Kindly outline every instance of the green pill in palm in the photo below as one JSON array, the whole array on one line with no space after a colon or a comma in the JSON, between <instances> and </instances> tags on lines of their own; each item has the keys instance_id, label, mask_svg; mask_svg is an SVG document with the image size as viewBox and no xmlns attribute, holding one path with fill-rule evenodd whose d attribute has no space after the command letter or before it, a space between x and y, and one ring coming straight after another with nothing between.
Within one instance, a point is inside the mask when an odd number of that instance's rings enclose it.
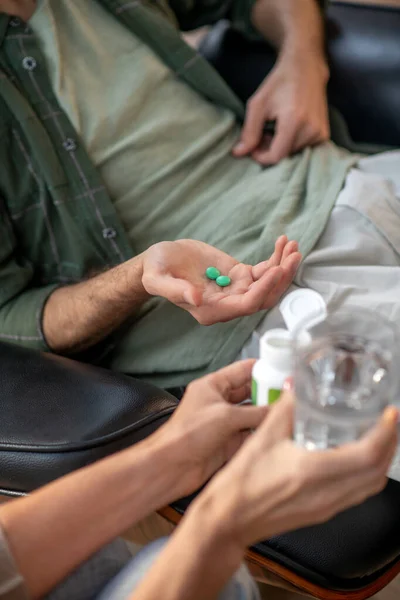
<instances>
[{"instance_id":1,"label":"green pill in palm","mask_svg":"<svg viewBox=\"0 0 400 600\"><path fill-rule=\"evenodd\" d=\"M219 276L216 280L217 285L221 287L225 287L230 285L231 281L231 278L227 276Z\"/></svg>"},{"instance_id":2,"label":"green pill in palm","mask_svg":"<svg viewBox=\"0 0 400 600\"><path fill-rule=\"evenodd\" d=\"M218 277L220 277L220 271L215 267L208 267L206 271L206 277L211 280L217 280Z\"/></svg>"}]
</instances>

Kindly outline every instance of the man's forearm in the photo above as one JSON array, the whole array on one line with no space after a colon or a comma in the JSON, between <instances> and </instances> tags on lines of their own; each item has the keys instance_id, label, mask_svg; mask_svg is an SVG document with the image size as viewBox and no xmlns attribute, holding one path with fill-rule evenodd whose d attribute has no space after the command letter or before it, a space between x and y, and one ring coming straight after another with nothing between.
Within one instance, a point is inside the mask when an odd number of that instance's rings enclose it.
<instances>
[{"instance_id":1,"label":"man's forearm","mask_svg":"<svg viewBox=\"0 0 400 600\"><path fill-rule=\"evenodd\" d=\"M83 350L102 340L118 327L142 305L149 297L142 285L143 268L141 254L139 256L108 271L78 284L59 288L49 298L45 306L43 317L43 333L50 348L57 352L75 352Z\"/></svg>"},{"instance_id":2,"label":"man's forearm","mask_svg":"<svg viewBox=\"0 0 400 600\"><path fill-rule=\"evenodd\" d=\"M180 458L179 440L166 444L158 434L115 457L110 458L66 477L25 498L3 505L0 509L0 520L18 568L25 580L29 594L33 599L43 596L92 554L124 531L130 526L155 510L179 497L183 492L180 486L185 473Z\"/></svg>"},{"instance_id":3,"label":"man's forearm","mask_svg":"<svg viewBox=\"0 0 400 600\"><path fill-rule=\"evenodd\" d=\"M252 14L252 20L255 27L263 36L279 50L281 55L289 54L295 56L304 53L320 60L326 65L324 46L324 31L322 14L317 0L256 0Z\"/></svg>"}]
</instances>

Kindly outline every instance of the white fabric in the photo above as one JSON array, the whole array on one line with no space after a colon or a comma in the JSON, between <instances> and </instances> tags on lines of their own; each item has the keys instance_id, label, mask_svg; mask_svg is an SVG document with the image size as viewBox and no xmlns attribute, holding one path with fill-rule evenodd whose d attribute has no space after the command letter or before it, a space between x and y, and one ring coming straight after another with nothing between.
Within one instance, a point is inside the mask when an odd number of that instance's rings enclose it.
<instances>
[{"instance_id":1,"label":"white fabric","mask_svg":"<svg viewBox=\"0 0 400 600\"><path fill-rule=\"evenodd\" d=\"M321 294L329 306L342 306L355 305L374 310L391 319L400 329L400 151L393 151L360 160L357 168L350 171L325 230L313 250L303 262L290 291L299 286L312 288ZM277 306L266 317L243 349L241 357L258 357L259 336L271 328L285 326ZM392 466L391 476L400 481L400 450ZM400 396L393 401L400 406Z\"/></svg>"}]
</instances>

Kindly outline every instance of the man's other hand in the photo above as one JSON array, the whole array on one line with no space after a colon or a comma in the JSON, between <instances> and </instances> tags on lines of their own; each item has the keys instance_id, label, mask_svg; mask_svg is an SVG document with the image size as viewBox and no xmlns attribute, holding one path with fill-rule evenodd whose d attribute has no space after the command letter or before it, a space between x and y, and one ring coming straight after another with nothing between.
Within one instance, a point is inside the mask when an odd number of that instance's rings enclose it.
<instances>
[{"instance_id":1,"label":"man's other hand","mask_svg":"<svg viewBox=\"0 0 400 600\"><path fill-rule=\"evenodd\" d=\"M203 242L191 240L181 240L173 242L161 242L149 248L143 255L143 271L142 282L147 294L163 297L178 306L186 310L202 325L210 325L249 315L274 306L293 280L301 259L296 241L288 241L287 236L281 236L276 243L274 252L269 259L254 266L240 263L229 255ZM231 285L222 288L205 276L206 269L211 266L216 267L222 274L231 278Z\"/></svg>"},{"instance_id":2,"label":"man's other hand","mask_svg":"<svg viewBox=\"0 0 400 600\"><path fill-rule=\"evenodd\" d=\"M280 59L272 71L248 102L245 121L240 140L233 150L234 156L239 157L249 155L262 165L272 165L308 146L316 145L329 139L330 134L326 88L328 77L327 65L310 53L297 57L286 55ZM269 122L275 122L275 132L274 136L264 134L264 125Z\"/></svg>"}]
</instances>

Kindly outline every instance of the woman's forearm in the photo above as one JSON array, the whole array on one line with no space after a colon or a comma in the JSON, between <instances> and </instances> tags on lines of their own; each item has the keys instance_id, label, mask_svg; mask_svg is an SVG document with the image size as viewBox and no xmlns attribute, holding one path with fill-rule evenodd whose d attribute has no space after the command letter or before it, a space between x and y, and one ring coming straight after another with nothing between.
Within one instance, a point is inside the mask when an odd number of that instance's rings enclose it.
<instances>
[{"instance_id":1,"label":"woman's forearm","mask_svg":"<svg viewBox=\"0 0 400 600\"><path fill-rule=\"evenodd\" d=\"M179 479L183 476L179 466L177 442L166 445L157 435L115 457L111 457L51 484L28 497L0 506L0 520L16 563L25 580L30 597L37 598L45 594L96 551L127 529L131 525L181 495Z\"/></svg>"},{"instance_id":2,"label":"woman's forearm","mask_svg":"<svg viewBox=\"0 0 400 600\"><path fill-rule=\"evenodd\" d=\"M161 597L165 600L211 600L216 597L241 564L245 550L234 538L232 530L228 522L228 513L224 511L223 495L216 498L205 490L187 513L166 547L154 563L149 572L132 595L131 600L151 600Z\"/></svg>"}]
</instances>

